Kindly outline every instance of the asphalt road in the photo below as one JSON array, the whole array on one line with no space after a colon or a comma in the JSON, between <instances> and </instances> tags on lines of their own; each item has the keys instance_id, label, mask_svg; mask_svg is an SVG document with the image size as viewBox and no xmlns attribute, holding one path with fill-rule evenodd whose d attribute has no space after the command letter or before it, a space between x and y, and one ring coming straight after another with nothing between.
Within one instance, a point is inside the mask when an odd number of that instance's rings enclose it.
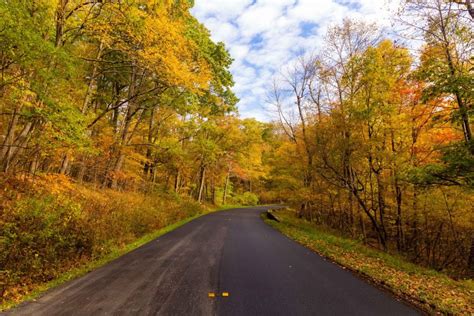
<instances>
[{"instance_id":1,"label":"asphalt road","mask_svg":"<svg viewBox=\"0 0 474 316\"><path fill-rule=\"evenodd\" d=\"M259 215L266 207L237 209L215 213L197 219L90 273L50 291L34 302L25 303L8 314L14 315L216 315L419 315L417 311L386 293L372 286L345 270L290 240L263 222ZM218 297L208 298L208 292L216 292ZM229 297L222 297L221 292L229 292Z\"/></svg>"}]
</instances>

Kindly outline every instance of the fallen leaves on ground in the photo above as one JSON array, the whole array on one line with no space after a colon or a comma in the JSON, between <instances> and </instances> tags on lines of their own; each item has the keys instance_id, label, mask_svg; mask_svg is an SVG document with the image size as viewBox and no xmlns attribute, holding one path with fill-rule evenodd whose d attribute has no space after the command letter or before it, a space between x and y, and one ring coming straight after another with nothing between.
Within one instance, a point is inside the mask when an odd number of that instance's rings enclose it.
<instances>
[{"instance_id":1,"label":"fallen leaves on ground","mask_svg":"<svg viewBox=\"0 0 474 316\"><path fill-rule=\"evenodd\" d=\"M443 274L406 262L402 259L370 248L356 241L335 236L322 230L306 221L296 218L290 211L279 212L280 223L268 221L273 226L289 237L342 266L361 274L376 283L391 290L397 295L409 300L430 313L453 315L474 315L474 286L467 280L456 281Z\"/></svg>"}]
</instances>

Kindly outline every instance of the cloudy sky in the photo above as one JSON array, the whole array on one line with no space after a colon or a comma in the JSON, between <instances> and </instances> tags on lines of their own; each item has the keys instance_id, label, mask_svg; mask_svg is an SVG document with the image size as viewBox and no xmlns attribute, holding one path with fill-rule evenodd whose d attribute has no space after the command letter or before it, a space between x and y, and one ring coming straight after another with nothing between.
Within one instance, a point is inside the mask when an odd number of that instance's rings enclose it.
<instances>
[{"instance_id":1,"label":"cloudy sky","mask_svg":"<svg viewBox=\"0 0 474 316\"><path fill-rule=\"evenodd\" d=\"M345 17L363 20L378 23L381 27L390 26L390 11L396 7L399 0L195 0L195 6L192 11L195 16L210 29L213 40L224 42L235 60L231 69L236 83L234 90L240 99L238 107L242 117L252 117L266 121L270 120L271 114L266 103L267 92L271 86L272 78L286 65L302 52L316 51L328 26L338 23Z\"/></svg>"}]
</instances>

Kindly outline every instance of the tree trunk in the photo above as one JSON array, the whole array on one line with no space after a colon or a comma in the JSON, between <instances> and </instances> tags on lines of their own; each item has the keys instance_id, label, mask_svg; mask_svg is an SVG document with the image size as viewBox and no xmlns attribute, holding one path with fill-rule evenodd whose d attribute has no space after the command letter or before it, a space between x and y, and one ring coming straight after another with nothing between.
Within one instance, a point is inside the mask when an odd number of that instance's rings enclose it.
<instances>
[{"instance_id":1,"label":"tree trunk","mask_svg":"<svg viewBox=\"0 0 474 316\"><path fill-rule=\"evenodd\" d=\"M66 7L69 1L70 0L59 0L59 2L56 11L56 25L55 42L55 46L58 47L62 45L63 43L64 28L66 19Z\"/></svg>"},{"instance_id":2,"label":"tree trunk","mask_svg":"<svg viewBox=\"0 0 474 316\"><path fill-rule=\"evenodd\" d=\"M86 168L86 164L85 159L83 156L79 165L79 169L77 175L77 179L81 184L84 180L84 179Z\"/></svg>"},{"instance_id":3,"label":"tree trunk","mask_svg":"<svg viewBox=\"0 0 474 316\"><path fill-rule=\"evenodd\" d=\"M395 183L395 191L396 195L397 213L396 223L397 235L397 247L398 251L400 251L404 250L404 239L402 215L402 191L399 185L398 186L398 181L396 178Z\"/></svg>"},{"instance_id":4,"label":"tree trunk","mask_svg":"<svg viewBox=\"0 0 474 316\"><path fill-rule=\"evenodd\" d=\"M203 166L201 167L200 176L200 184L199 189L197 202L201 203L204 189L205 179L205 167Z\"/></svg>"},{"instance_id":5,"label":"tree trunk","mask_svg":"<svg viewBox=\"0 0 474 316\"><path fill-rule=\"evenodd\" d=\"M117 173L121 170L124 160L125 157L122 151L121 153L121 150L115 164L114 165L112 177L110 184L110 188L115 189L117 189L118 185Z\"/></svg>"},{"instance_id":6,"label":"tree trunk","mask_svg":"<svg viewBox=\"0 0 474 316\"><path fill-rule=\"evenodd\" d=\"M84 115L86 113L89 106L93 90L96 82L96 78L98 71L98 63L97 61L101 59L103 48L103 44L102 40L99 44L98 51L96 57L96 61L94 61L91 75L86 92L86 94L84 98L83 105L81 111Z\"/></svg>"},{"instance_id":7,"label":"tree trunk","mask_svg":"<svg viewBox=\"0 0 474 316\"><path fill-rule=\"evenodd\" d=\"M383 241L382 245L384 250L387 250L387 232L385 226L385 208L386 210L385 199L383 193L384 191L385 193L385 187L382 182L380 174L377 173L376 179L377 181L377 195L379 212L380 228L381 232L383 236Z\"/></svg>"},{"instance_id":8,"label":"tree trunk","mask_svg":"<svg viewBox=\"0 0 474 316\"><path fill-rule=\"evenodd\" d=\"M211 196L212 204L215 205L216 203L216 191L215 187L214 178L212 178L211 181Z\"/></svg>"},{"instance_id":9,"label":"tree trunk","mask_svg":"<svg viewBox=\"0 0 474 316\"><path fill-rule=\"evenodd\" d=\"M154 115L155 109L153 106L150 111L150 117L148 129L147 141L148 145L146 151L146 160L144 166L144 174L145 178L147 177L149 172L152 168L152 161L151 163L152 154L151 147L150 147L153 143L153 137L154 119Z\"/></svg>"},{"instance_id":10,"label":"tree trunk","mask_svg":"<svg viewBox=\"0 0 474 316\"><path fill-rule=\"evenodd\" d=\"M4 141L2 145L2 148L0 152L0 160L2 163L2 171L7 172L7 171L9 167L12 149L12 148L14 141L14 137L16 126L18 122L18 117L19 119L18 111L21 109L18 107L16 107L12 116L7 132L7 134Z\"/></svg>"},{"instance_id":11,"label":"tree trunk","mask_svg":"<svg viewBox=\"0 0 474 316\"><path fill-rule=\"evenodd\" d=\"M129 101L128 107L125 116L123 124L123 128L121 132L118 140L115 145L116 154L116 158L115 163L112 170L113 171L112 180L110 184L110 188L117 188L117 181L116 177L117 173L121 170L125 157L123 150L123 146L127 145L132 136L133 132L130 132L132 120L136 113L134 103L131 101ZM137 76L137 70L136 66L133 66L130 80L129 89L128 95L129 99L135 94L135 88Z\"/></svg>"},{"instance_id":12,"label":"tree trunk","mask_svg":"<svg viewBox=\"0 0 474 316\"><path fill-rule=\"evenodd\" d=\"M66 153L63 158L60 170L59 174L60 173L61 175L65 175L68 169L69 165L69 155Z\"/></svg>"},{"instance_id":13,"label":"tree trunk","mask_svg":"<svg viewBox=\"0 0 474 316\"><path fill-rule=\"evenodd\" d=\"M230 172L228 172L225 180L223 196L223 205L226 205L227 195L229 180L230 176Z\"/></svg>"},{"instance_id":14,"label":"tree trunk","mask_svg":"<svg viewBox=\"0 0 474 316\"><path fill-rule=\"evenodd\" d=\"M34 152L32 160L30 164L29 171L29 173L34 175L36 173L38 166L39 162L38 161L38 150L39 152L38 145L36 149L35 147L35 152Z\"/></svg>"},{"instance_id":15,"label":"tree trunk","mask_svg":"<svg viewBox=\"0 0 474 316\"><path fill-rule=\"evenodd\" d=\"M174 188L175 193L179 193L180 181L180 171L178 170L176 174Z\"/></svg>"},{"instance_id":16,"label":"tree trunk","mask_svg":"<svg viewBox=\"0 0 474 316\"><path fill-rule=\"evenodd\" d=\"M404 248L404 239L402 215L402 190L399 184L398 174L397 169L398 171L398 166L395 160L392 165L392 175L394 179L393 185L395 193L397 209L396 225L397 235L397 249L400 253ZM392 153L395 157L397 155L397 151L395 143L395 134L392 128L391 133L391 145Z\"/></svg>"},{"instance_id":17,"label":"tree trunk","mask_svg":"<svg viewBox=\"0 0 474 316\"><path fill-rule=\"evenodd\" d=\"M349 191L348 194L348 201L349 205L348 209L349 221L349 231L351 235L352 236L356 235L355 234L354 215L353 206L353 197L351 193Z\"/></svg>"}]
</instances>

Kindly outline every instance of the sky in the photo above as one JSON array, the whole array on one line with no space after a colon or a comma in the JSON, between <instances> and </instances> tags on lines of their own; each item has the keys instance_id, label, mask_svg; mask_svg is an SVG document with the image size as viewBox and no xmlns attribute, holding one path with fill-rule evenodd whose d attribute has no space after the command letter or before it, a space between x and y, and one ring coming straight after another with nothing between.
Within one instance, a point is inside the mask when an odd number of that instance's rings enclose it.
<instances>
[{"instance_id":1,"label":"sky","mask_svg":"<svg viewBox=\"0 0 474 316\"><path fill-rule=\"evenodd\" d=\"M400 0L195 0L195 5L191 12L211 31L212 40L224 42L234 60L231 70L235 82L234 91L240 99L238 106L241 116L245 118L252 117L262 121L268 121L272 119L272 112L267 101L267 96L272 84L274 77L301 54L315 51L321 47L322 40L326 31L329 26L340 23L344 18L349 18L377 23L381 28L390 26L390 19Z\"/></svg>"}]
</instances>

